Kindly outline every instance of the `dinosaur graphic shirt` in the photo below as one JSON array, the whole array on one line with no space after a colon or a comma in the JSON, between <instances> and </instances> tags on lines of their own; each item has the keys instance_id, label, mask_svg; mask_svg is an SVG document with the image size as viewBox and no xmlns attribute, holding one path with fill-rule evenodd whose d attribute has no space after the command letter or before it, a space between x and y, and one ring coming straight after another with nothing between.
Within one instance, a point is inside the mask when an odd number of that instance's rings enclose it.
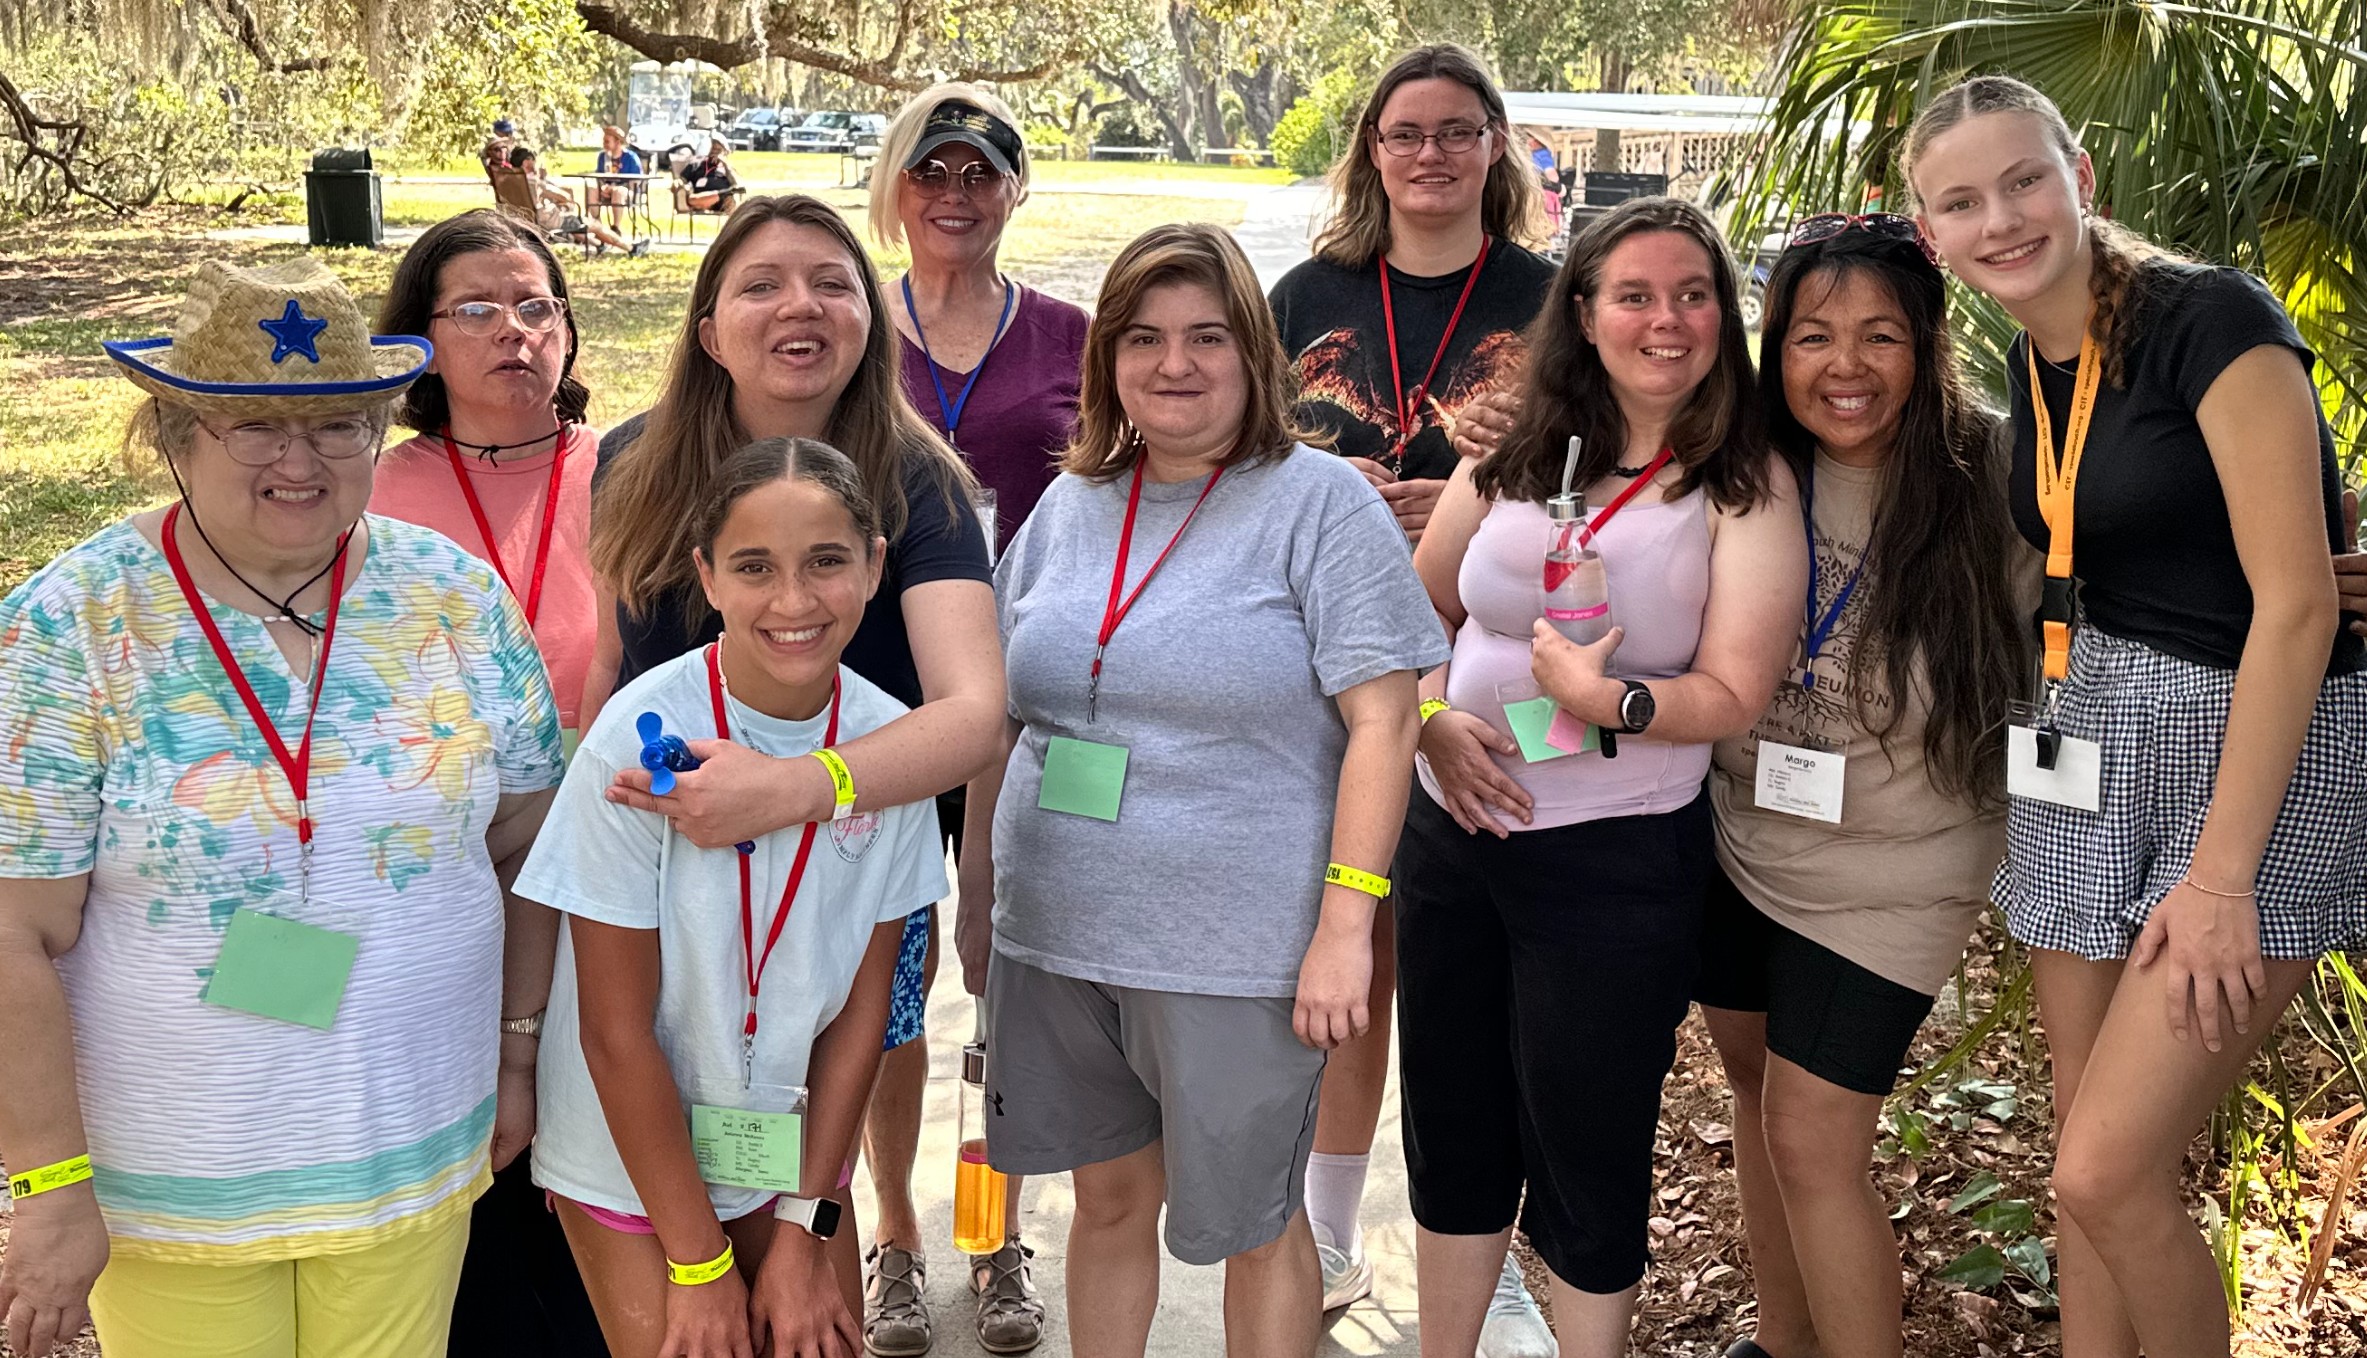
<instances>
[{"instance_id":1,"label":"dinosaur graphic shirt","mask_svg":"<svg viewBox=\"0 0 2367 1358\"><path fill-rule=\"evenodd\" d=\"M1451 336L1446 332L1471 270L1425 278L1389 270L1399 375L1409 398L1422 386L1409 427L1400 428L1378 266L1347 267L1312 258L1294 268L1276 284L1269 298L1301 385L1300 420L1333 435L1338 454L1373 459L1405 479L1446 478L1457 460L1447 435L1458 409L1486 388L1516 384L1527 350L1522 335L1548 293L1555 270L1550 261L1507 241L1495 240ZM1423 384L1434 355L1438 355L1437 371Z\"/></svg>"}]
</instances>

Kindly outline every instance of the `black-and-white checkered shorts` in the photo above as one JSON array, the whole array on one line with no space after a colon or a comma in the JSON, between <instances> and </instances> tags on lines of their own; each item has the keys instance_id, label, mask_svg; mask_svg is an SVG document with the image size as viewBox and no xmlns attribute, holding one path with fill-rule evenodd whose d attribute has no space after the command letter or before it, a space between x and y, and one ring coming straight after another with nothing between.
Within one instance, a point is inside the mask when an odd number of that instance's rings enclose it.
<instances>
[{"instance_id":1,"label":"black-and-white checkered shorts","mask_svg":"<svg viewBox=\"0 0 2367 1358\"><path fill-rule=\"evenodd\" d=\"M2008 854L1992 888L2014 937L2028 946L2071 952L2090 959L2125 958L2153 908L2185 874L2211 801L2236 673L2167 655L2084 626L2076 634L2059 716L2062 733L2099 742L2102 763L2100 812L2091 813L2029 798L2013 798L2008 816ZM2299 960L2367 941L2367 671L2324 681L2300 756L2255 880L2264 958Z\"/></svg>"}]
</instances>

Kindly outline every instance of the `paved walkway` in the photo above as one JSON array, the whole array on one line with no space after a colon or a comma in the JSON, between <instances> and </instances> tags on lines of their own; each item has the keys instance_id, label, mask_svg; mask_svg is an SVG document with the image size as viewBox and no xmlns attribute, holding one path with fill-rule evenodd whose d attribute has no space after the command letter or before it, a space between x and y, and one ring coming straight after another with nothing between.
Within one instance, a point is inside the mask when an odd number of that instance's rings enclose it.
<instances>
[{"instance_id":1,"label":"paved walkway","mask_svg":"<svg viewBox=\"0 0 2367 1358\"><path fill-rule=\"evenodd\" d=\"M973 1031L972 999L960 988L957 965L942 966L930 998L931 1072L915 1190L931 1263L928 1296L938 1336L931 1358L979 1358L966 1279L951 1242L953 1169L957 1114L959 1045ZM1363 1209L1366 1251L1376 1264L1376 1292L1336 1318L1320 1351L1323 1355L1411 1355L1416 1352L1412 1225L1406 1198L1395 1083L1392 1075ZM1222 1267L1191 1267L1163 1255L1160 1304L1148 1351L1152 1358L1211 1358L1222 1353ZM1022 1193L1023 1236L1037 1252L1035 1276L1051 1316L1047 1342L1035 1352L1045 1358L1068 1358L1063 1280L1068 1222L1073 1202L1069 1175L1030 1178ZM861 1174L855 1198L859 1218L872 1218L869 1177Z\"/></svg>"}]
</instances>

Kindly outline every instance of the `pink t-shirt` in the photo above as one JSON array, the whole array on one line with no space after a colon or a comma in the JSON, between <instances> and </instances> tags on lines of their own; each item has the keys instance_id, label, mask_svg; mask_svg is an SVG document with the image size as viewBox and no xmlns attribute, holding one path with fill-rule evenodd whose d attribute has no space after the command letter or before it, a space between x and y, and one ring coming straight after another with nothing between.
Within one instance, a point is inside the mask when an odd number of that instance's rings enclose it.
<instances>
[{"instance_id":1,"label":"pink t-shirt","mask_svg":"<svg viewBox=\"0 0 2367 1358\"><path fill-rule=\"evenodd\" d=\"M516 457L504 455L492 463L463 449L463 461L499 551L492 553L471 512L440 436L420 435L386 451L377 468L370 511L433 529L495 566L524 606L529 595L555 451L548 443ZM532 619L534 635L550 676L564 730L577 730L578 709L596 639L597 597L588 555L590 498L597 434L589 425L576 424L564 430L565 461L541 595Z\"/></svg>"},{"instance_id":2,"label":"pink t-shirt","mask_svg":"<svg viewBox=\"0 0 2367 1358\"><path fill-rule=\"evenodd\" d=\"M1708 598L1710 545L1707 497L1697 490L1673 502L1636 501L1621 509L1596 540L1608 576L1614 622L1626 635L1609 669L1614 676L1639 679L1672 679L1692 669ZM1491 506L1467 548L1457 579L1467 616L1456 637L1445 694L1449 702L1510 735L1501 685L1528 684L1519 696L1533 697L1532 628L1543 613L1542 566L1549 521L1542 504L1499 499ZM1532 821L1527 827L1497 812L1498 823L1513 833L1621 816L1658 814L1684 807L1700 793L1712 754L1709 743L1676 744L1646 736L1619 736L1616 760L1591 752L1530 764L1518 756L1492 756L1533 798ZM1418 777L1435 802L1440 793L1425 761L1417 761Z\"/></svg>"}]
</instances>

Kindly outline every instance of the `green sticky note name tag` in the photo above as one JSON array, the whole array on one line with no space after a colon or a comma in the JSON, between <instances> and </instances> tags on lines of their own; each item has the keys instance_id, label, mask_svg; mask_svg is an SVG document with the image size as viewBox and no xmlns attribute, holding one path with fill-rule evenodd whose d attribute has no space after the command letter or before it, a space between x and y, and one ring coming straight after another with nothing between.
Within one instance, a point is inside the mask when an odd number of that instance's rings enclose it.
<instances>
[{"instance_id":1,"label":"green sticky note name tag","mask_svg":"<svg viewBox=\"0 0 2367 1358\"><path fill-rule=\"evenodd\" d=\"M333 1026L359 949L357 936L241 908L232 915L202 999L208 1004L326 1031Z\"/></svg>"},{"instance_id":2,"label":"green sticky note name tag","mask_svg":"<svg viewBox=\"0 0 2367 1358\"><path fill-rule=\"evenodd\" d=\"M794 1112L771 1113L696 1103L692 1105L692 1145L703 1181L795 1195L801 1189L802 1151L802 1115Z\"/></svg>"},{"instance_id":3,"label":"green sticky note name tag","mask_svg":"<svg viewBox=\"0 0 2367 1358\"><path fill-rule=\"evenodd\" d=\"M1130 752L1125 747L1054 736L1049 739L1038 804L1043 809L1113 822L1117 821Z\"/></svg>"},{"instance_id":4,"label":"green sticky note name tag","mask_svg":"<svg viewBox=\"0 0 2367 1358\"><path fill-rule=\"evenodd\" d=\"M1547 740L1559 706L1552 698L1543 696L1505 704L1506 716L1525 761L1534 763L1567 757L1572 751L1558 747Z\"/></svg>"}]
</instances>

